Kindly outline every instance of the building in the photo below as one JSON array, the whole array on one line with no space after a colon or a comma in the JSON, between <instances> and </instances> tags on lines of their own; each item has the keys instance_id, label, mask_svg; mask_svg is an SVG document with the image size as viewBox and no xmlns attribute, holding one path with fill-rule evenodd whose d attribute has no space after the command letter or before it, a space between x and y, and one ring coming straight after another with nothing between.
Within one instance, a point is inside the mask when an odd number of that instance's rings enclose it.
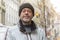
<instances>
[{"instance_id":1,"label":"building","mask_svg":"<svg viewBox=\"0 0 60 40\"><path fill-rule=\"evenodd\" d=\"M5 15L5 25L15 25L18 21L18 11L19 5L19 1L15 0L4 0L6 9L4 10L6 10Z\"/></svg>"},{"instance_id":2,"label":"building","mask_svg":"<svg viewBox=\"0 0 60 40\"><path fill-rule=\"evenodd\" d=\"M2 0L0 0L0 23L5 24L5 2Z\"/></svg>"}]
</instances>

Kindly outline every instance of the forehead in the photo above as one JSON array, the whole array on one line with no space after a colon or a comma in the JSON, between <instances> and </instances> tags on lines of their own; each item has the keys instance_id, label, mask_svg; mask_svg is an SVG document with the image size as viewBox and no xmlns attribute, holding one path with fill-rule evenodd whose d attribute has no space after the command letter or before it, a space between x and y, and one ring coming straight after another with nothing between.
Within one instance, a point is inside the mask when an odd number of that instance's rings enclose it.
<instances>
[{"instance_id":1,"label":"forehead","mask_svg":"<svg viewBox=\"0 0 60 40\"><path fill-rule=\"evenodd\" d=\"M29 8L24 8L21 10L28 10L33 11Z\"/></svg>"}]
</instances>

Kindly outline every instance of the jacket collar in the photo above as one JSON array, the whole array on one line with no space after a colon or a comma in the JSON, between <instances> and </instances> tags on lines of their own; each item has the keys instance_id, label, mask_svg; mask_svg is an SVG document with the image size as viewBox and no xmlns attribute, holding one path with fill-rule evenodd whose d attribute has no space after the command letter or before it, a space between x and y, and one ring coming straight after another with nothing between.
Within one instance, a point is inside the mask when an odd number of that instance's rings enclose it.
<instances>
[{"instance_id":1,"label":"jacket collar","mask_svg":"<svg viewBox=\"0 0 60 40\"><path fill-rule=\"evenodd\" d=\"M32 20L31 23L31 28L30 26L31 31L26 30L23 24L22 25L22 21L20 20L18 25L21 32L23 33L31 33L36 30L36 25ZM27 32L27 31L28 31L29 32Z\"/></svg>"}]
</instances>

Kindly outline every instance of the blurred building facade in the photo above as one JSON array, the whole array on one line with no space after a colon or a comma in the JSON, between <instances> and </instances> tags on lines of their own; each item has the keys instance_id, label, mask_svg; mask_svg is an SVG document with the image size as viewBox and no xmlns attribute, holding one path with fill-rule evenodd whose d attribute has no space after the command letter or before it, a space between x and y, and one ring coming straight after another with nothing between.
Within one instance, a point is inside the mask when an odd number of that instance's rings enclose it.
<instances>
[{"instance_id":1,"label":"blurred building facade","mask_svg":"<svg viewBox=\"0 0 60 40\"><path fill-rule=\"evenodd\" d=\"M19 1L15 0L4 0L6 9L4 10L6 10L5 15L5 25L15 25L18 21L18 9L20 4Z\"/></svg>"},{"instance_id":2,"label":"blurred building facade","mask_svg":"<svg viewBox=\"0 0 60 40\"><path fill-rule=\"evenodd\" d=\"M5 2L2 0L0 0L0 23L5 24Z\"/></svg>"}]
</instances>

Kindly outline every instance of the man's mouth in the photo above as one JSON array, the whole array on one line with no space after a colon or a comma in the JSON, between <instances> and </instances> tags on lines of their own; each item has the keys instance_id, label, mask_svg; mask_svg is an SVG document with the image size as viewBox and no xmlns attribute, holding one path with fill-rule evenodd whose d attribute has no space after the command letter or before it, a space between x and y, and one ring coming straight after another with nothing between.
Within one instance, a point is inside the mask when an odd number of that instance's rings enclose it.
<instances>
[{"instance_id":1,"label":"man's mouth","mask_svg":"<svg viewBox=\"0 0 60 40\"><path fill-rule=\"evenodd\" d=\"M30 17L28 16L24 16L24 18L28 19Z\"/></svg>"}]
</instances>

